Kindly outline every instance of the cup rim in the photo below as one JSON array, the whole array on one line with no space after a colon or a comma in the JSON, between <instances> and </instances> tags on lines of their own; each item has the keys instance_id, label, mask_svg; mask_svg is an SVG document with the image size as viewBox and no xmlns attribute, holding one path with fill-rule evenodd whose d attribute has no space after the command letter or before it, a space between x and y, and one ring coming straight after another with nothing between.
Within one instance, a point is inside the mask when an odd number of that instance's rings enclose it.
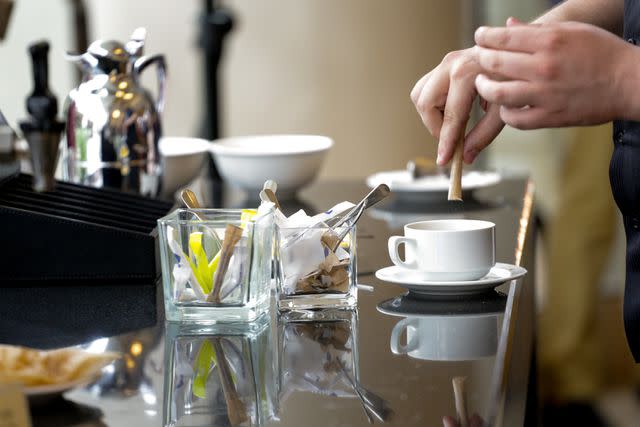
<instances>
[{"instance_id":1,"label":"cup rim","mask_svg":"<svg viewBox=\"0 0 640 427\"><path fill-rule=\"evenodd\" d=\"M464 232L485 230L495 228L495 223L483 220L465 219L442 219L438 220L434 220L418 221L406 224L404 228L410 230L428 233L447 233ZM439 226L446 223L450 224L453 223L463 223L467 226L464 228L452 228L448 229L444 228L437 228ZM420 225L424 225L427 224L435 226L436 228L421 228Z\"/></svg>"}]
</instances>

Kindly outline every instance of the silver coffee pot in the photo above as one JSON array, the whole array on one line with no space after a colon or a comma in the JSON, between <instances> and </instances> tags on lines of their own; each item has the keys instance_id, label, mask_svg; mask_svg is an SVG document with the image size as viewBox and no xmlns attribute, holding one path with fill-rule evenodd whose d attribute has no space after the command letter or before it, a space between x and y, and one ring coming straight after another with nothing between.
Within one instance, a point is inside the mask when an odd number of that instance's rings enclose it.
<instances>
[{"instance_id":1,"label":"silver coffee pot","mask_svg":"<svg viewBox=\"0 0 640 427\"><path fill-rule=\"evenodd\" d=\"M100 40L93 42L84 54L68 54L67 58L78 64L83 71L82 83L70 92L65 102L66 122L66 134L61 146L61 172L64 180L91 186L110 188L155 197L160 191L162 171L158 142L161 135L161 114L163 109L166 77L166 63L163 55L143 56L146 29L140 28L135 30L129 42L107 41ZM140 85L140 74L151 64L156 64L159 89L157 99L153 100L151 94Z\"/></svg>"}]
</instances>

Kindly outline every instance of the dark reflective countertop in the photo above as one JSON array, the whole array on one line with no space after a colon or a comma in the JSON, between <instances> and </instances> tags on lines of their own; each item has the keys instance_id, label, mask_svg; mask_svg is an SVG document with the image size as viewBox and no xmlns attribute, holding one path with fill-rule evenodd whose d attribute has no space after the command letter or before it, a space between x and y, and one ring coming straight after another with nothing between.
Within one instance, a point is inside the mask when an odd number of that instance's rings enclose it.
<instances>
[{"instance_id":1,"label":"dark reflective countertop","mask_svg":"<svg viewBox=\"0 0 640 427\"><path fill-rule=\"evenodd\" d=\"M5 287L0 302L0 342L43 348L80 345L93 351L116 350L125 356L107 369L98 383L64 393L64 397L34 401L31 407L34 426L215 426L238 425L291 426L364 426L371 422L397 426L440 426L444 415L456 415L452 379L465 376L468 412L478 414L490 425L516 426L524 423L533 341L533 246L531 216L533 186L526 179L511 177L490 188L481 189L463 203L430 203L423 206L401 204L395 200L366 212L358 224L358 283L372 288L360 287L357 311L344 311L317 322L289 322L279 319L275 310L250 325L197 328L164 323L161 287L154 284L131 284ZM405 296L402 288L376 280L374 271L391 264L387 252L387 238L401 233L404 223L432 218L463 218L486 219L496 223L496 255L499 262L520 264L530 271L525 278L501 285L496 291L472 297L421 299ZM319 211L343 200L357 201L368 191L364 183L353 181L320 181L300 193L300 200L284 205L285 210ZM217 367L210 365L212 348L224 354L241 406L233 405ZM224 202L228 207L249 204L236 192ZM206 200L209 186L201 181L197 186Z\"/></svg>"}]
</instances>

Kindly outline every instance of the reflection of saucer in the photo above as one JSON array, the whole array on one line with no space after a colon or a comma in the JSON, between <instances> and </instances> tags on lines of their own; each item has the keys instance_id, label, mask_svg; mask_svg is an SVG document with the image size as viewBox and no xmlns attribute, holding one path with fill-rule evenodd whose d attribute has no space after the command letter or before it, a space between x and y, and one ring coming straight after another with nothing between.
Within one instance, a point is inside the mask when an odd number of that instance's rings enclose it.
<instances>
[{"instance_id":1,"label":"reflection of saucer","mask_svg":"<svg viewBox=\"0 0 640 427\"><path fill-rule=\"evenodd\" d=\"M387 184L398 199L411 200L439 199L446 200L449 184L449 178L443 174L426 176L418 179L413 179L407 170L397 170L395 171L380 172L372 175L367 178L367 185L371 188L383 183ZM469 171L464 174L462 178L462 183L463 197L474 189L486 187L493 185L501 181L501 177L499 173L491 171Z\"/></svg>"},{"instance_id":2,"label":"reflection of saucer","mask_svg":"<svg viewBox=\"0 0 640 427\"><path fill-rule=\"evenodd\" d=\"M396 266L387 267L376 271L376 277L381 280L399 285L406 288L413 293L427 295L464 295L482 292L492 289L498 285L523 276L527 273L526 269L513 265L501 263L497 263L484 278L471 281L431 281L425 280L418 276L414 271Z\"/></svg>"},{"instance_id":3,"label":"reflection of saucer","mask_svg":"<svg viewBox=\"0 0 640 427\"><path fill-rule=\"evenodd\" d=\"M475 316L488 315L492 315L503 312L506 305L507 297L494 291L493 293L484 293L467 297L463 299L434 299L414 298L411 293L383 301L377 305L377 310L382 313L392 316L405 317L450 316L471 315Z\"/></svg>"}]
</instances>

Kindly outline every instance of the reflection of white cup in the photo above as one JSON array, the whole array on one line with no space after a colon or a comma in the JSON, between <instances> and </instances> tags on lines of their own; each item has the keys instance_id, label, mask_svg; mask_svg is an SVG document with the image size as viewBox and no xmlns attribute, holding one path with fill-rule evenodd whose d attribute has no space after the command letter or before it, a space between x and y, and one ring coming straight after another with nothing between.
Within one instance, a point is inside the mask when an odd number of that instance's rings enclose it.
<instances>
[{"instance_id":1,"label":"reflection of white cup","mask_svg":"<svg viewBox=\"0 0 640 427\"><path fill-rule=\"evenodd\" d=\"M388 248L390 257L395 265L412 270L423 280L445 281L466 280L474 280L485 276L495 264L495 224L487 221L460 219L448 219L416 222L405 225L404 230L405 236L393 236L389 239ZM405 260L401 259L398 253L400 244L405 244Z\"/></svg>"},{"instance_id":2,"label":"reflection of white cup","mask_svg":"<svg viewBox=\"0 0 640 427\"><path fill-rule=\"evenodd\" d=\"M413 317L406 318L398 322L393 329L390 340L391 351L396 354L407 354L414 358L426 360L452 361L475 360L495 355L497 349L499 314L493 315L481 315ZM406 344L401 344L401 338L406 329Z\"/></svg>"}]
</instances>

